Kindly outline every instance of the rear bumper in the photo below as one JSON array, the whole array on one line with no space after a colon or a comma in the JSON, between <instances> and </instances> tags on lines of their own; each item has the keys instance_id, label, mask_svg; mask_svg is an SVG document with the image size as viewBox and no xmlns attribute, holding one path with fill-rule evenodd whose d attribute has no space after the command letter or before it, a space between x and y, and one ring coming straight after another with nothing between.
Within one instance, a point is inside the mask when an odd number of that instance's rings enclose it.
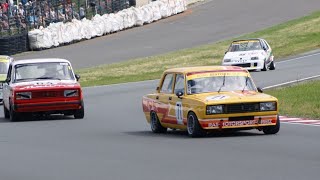
<instances>
[{"instance_id":1,"label":"rear bumper","mask_svg":"<svg viewBox=\"0 0 320 180\"><path fill-rule=\"evenodd\" d=\"M83 103L82 102L81 100L76 100L76 101L50 102L32 103L28 103L14 104L14 110L17 112L39 112L56 111L75 110L79 109L81 108Z\"/></svg>"},{"instance_id":2,"label":"rear bumper","mask_svg":"<svg viewBox=\"0 0 320 180\"><path fill-rule=\"evenodd\" d=\"M199 122L202 128L205 129L228 129L247 128L257 128L265 126L269 126L276 125L278 116L276 115L269 115L267 116L254 116L254 119L250 119L246 120L247 119L239 120L235 120L231 121L227 118L207 119L199 119Z\"/></svg>"},{"instance_id":3,"label":"rear bumper","mask_svg":"<svg viewBox=\"0 0 320 180\"><path fill-rule=\"evenodd\" d=\"M248 70L259 70L263 69L264 65L264 61L262 60L249 60L251 61L246 61L242 63L228 62L223 62L222 65L225 66L237 66L242 67Z\"/></svg>"}]
</instances>

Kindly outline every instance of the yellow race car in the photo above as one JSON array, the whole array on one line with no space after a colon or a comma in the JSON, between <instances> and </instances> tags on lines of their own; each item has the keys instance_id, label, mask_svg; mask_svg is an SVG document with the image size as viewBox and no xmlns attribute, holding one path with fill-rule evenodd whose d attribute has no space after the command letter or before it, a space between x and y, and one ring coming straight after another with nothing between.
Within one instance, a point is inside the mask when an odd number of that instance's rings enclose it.
<instances>
[{"instance_id":1,"label":"yellow race car","mask_svg":"<svg viewBox=\"0 0 320 180\"><path fill-rule=\"evenodd\" d=\"M158 87L155 93L143 96L142 101L143 111L147 120L151 126L151 130L155 133L165 133L167 128L187 130L189 136L194 137L205 136L209 131L216 130L236 129L241 130L256 129L261 130L266 134L276 134L280 129L280 123L278 113L278 101L275 97L262 93L261 89L256 87L248 71L244 68L233 66L204 66L202 67L195 67L177 68L166 70L163 74Z\"/></svg>"},{"instance_id":2,"label":"yellow race car","mask_svg":"<svg viewBox=\"0 0 320 180\"><path fill-rule=\"evenodd\" d=\"M8 70L10 64L13 60L13 58L9 56L4 55L0 55L0 81L3 81L6 79ZM0 82L0 103L2 103L3 99L3 84Z\"/></svg>"}]
</instances>

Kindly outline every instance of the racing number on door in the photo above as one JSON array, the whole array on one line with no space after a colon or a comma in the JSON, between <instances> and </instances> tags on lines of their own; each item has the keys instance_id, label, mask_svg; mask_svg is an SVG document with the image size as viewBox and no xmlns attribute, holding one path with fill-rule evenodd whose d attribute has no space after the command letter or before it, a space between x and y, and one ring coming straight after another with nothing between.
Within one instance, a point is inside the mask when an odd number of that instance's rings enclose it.
<instances>
[{"instance_id":1,"label":"racing number on door","mask_svg":"<svg viewBox=\"0 0 320 180\"><path fill-rule=\"evenodd\" d=\"M180 102L176 102L176 104L175 108L176 114L177 124L183 124L183 116L182 103Z\"/></svg>"}]
</instances>

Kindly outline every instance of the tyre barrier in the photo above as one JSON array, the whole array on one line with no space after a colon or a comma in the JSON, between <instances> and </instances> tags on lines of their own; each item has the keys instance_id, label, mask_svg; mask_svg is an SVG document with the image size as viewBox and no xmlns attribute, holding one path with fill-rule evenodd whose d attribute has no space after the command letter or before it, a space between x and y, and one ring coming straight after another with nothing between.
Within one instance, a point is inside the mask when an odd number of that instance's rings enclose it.
<instances>
[{"instance_id":1,"label":"tyre barrier","mask_svg":"<svg viewBox=\"0 0 320 180\"><path fill-rule=\"evenodd\" d=\"M68 45L73 43L98 37L114 33L131 28L144 25L184 12L187 8L186 0L158 0L137 8L133 7L119 11L119 12L101 15L97 14L89 20L89 19L84 18L80 20L74 19L69 22L64 22L50 23L50 25L45 28L41 26L37 29L28 32L29 46L31 51L39 51L60 46Z\"/></svg>"},{"instance_id":2,"label":"tyre barrier","mask_svg":"<svg viewBox=\"0 0 320 180\"><path fill-rule=\"evenodd\" d=\"M28 44L27 40L28 35L25 31L24 33L17 34L9 36L1 37L0 38L0 54L3 55L8 55L10 56L19 53L23 52L28 51Z\"/></svg>"}]
</instances>

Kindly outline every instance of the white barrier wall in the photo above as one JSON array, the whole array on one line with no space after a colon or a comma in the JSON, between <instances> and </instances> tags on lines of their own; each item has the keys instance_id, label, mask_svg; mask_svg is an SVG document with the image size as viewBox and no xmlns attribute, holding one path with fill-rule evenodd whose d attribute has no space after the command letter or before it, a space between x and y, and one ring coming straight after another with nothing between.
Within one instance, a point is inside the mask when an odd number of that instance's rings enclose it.
<instances>
[{"instance_id":1,"label":"white barrier wall","mask_svg":"<svg viewBox=\"0 0 320 180\"><path fill-rule=\"evenodd\" d=\"M60 22L56 23L52 23L46 28L41 27L33 30L28 33L30 49L40 49L47 48L56 47L63 44L85 39L90 39L94 37L106 35L112 33L136 26L140 26L151 23L158 20L180 13L186 10L187 7L186 0L158 0L137 8L133 7L114 13L94 16L91 20L85 19L80 20L74 19L70 22L64 23Z\"/></svg>"}]
</instances>

